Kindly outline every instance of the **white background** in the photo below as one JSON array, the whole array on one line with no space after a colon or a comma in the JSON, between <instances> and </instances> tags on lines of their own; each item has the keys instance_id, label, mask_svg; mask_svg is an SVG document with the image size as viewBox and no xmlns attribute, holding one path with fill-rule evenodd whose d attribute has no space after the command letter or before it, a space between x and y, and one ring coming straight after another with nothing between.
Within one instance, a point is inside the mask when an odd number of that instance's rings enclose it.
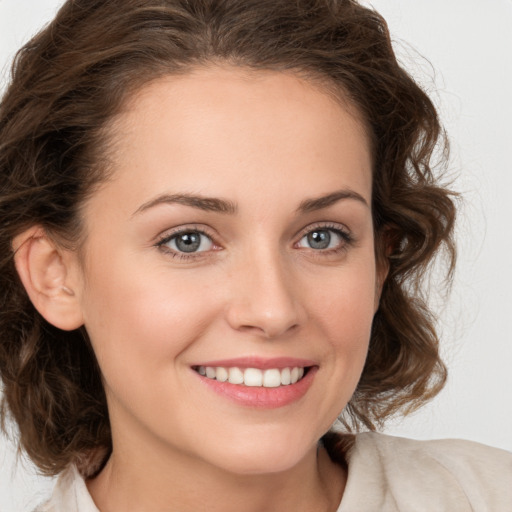
<instances>
[{"instance_id":1,"label":"white background","mask_svg":"<svg viewBox=\"0 0 512 512\"><path fill-rule=\"evenodd\" d=\"M512 0L373 0L372 4L388 21L400 59L434 96L451 139L452 149L452 173L457 176L454 187L463 194L464 202L458 225L459 264L450 303L439 308L444 353L450 370L450 380L442 394L432 403L413 416L389 426L386 432L421 439L448 437L465 438L512 450L512 337L509 326L512 309L512 158L510 154L512 146L512 30ZM61 0L0 0L0 68L5 81L9 62L20 45L53 16ZM8 441L0 437L0 512L18 512L31 509L50 488L53 481L38 476L32 466L23 460L15 464L15 450ZM432 63L432 67L419 54Z\"/></svg>"}]
</instances>

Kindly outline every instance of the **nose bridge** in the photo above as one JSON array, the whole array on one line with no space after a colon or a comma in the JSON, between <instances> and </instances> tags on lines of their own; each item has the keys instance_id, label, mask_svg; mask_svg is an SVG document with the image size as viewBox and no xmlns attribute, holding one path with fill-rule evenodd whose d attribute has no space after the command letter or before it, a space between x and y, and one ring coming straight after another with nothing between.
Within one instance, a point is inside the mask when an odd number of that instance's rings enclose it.
<instances>
[{"instance_id":1,"label":"nose bridge","mask_svg":"<svg viewBox=\"0 0 512 512\"><path fill-rule=\"evenodd\" d=\"M276 337L299 325L302 321L303 315L301 304L294 285L291 270L277 244L266 243L247 250L241 258L237 265L234 287L230 302L228 315L229 321L233 328L240 330L258 332L268 338Z\"/></svg>"}]
</instances>

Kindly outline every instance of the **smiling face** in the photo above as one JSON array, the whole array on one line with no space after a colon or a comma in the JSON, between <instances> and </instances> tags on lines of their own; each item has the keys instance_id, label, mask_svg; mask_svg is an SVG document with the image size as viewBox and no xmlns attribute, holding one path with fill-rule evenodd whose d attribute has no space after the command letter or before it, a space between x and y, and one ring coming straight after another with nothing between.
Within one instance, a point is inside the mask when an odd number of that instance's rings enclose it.
<instances>
[{"instance_id":1,"label":"smiling face","mask_svg":"<svg viewBox=\"0 0 512 512\"><path fill-rule=\"evenodd\" d=\"M84 321L103 374L113 434L114 450L134 459L166 454L240 473L276 472L295 466L309 454L350 399L363 369L378 295L371 208L371 159L368 139L356 114L317 88L291 74L245 71L233 68L205 68L184 76L161 79L142 90L115 123L114 175L84 206L86 237L82 267L82 287L76 287Z\"/></svg>"}]
</instances>

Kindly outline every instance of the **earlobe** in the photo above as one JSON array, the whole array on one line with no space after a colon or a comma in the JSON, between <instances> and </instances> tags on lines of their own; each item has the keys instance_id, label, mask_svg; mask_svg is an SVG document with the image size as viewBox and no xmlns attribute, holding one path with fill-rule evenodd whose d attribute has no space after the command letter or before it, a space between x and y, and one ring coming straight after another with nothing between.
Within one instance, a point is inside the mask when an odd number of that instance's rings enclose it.
<instances>
[{"instance_id":1,"label":"earlobe","mask_svg":"<svg viewBox=\"0 0 512 512\"><path fill-rule=\"evenodd\" d=\"M35 226L17 237L13 243L15 266L22 282L33 305L49 323L63 330L71 330L79 328L83 323L83 319L79 302L74 288L77 283L72 282L73 271L71 273L69 258L65 258L65 251L56 245L54 241L50 239L44 229Z\"/></svg>"}]
</instances>

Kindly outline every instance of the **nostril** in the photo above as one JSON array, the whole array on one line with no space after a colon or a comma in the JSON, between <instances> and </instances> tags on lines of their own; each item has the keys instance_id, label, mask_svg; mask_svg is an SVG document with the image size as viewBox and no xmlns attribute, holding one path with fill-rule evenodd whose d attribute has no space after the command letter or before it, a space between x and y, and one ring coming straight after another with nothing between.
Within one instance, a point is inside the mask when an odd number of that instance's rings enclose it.
<instances>
[{"instance_id":1,"label":"nostril","mask_svg":"<svg viewBox=\"0 0 512 512\"><path fill-rule=\"evenodd\" d=\"M241 332L263 336L268 339L276 338L286 333L287 334L298 329L299 325L296 323L288 327L288 326L282 324L280 325L275 323L269 322L265 323L263 321L261 326L246 325L242 325L237 328Z\"/></svg>"}]
</instances>

